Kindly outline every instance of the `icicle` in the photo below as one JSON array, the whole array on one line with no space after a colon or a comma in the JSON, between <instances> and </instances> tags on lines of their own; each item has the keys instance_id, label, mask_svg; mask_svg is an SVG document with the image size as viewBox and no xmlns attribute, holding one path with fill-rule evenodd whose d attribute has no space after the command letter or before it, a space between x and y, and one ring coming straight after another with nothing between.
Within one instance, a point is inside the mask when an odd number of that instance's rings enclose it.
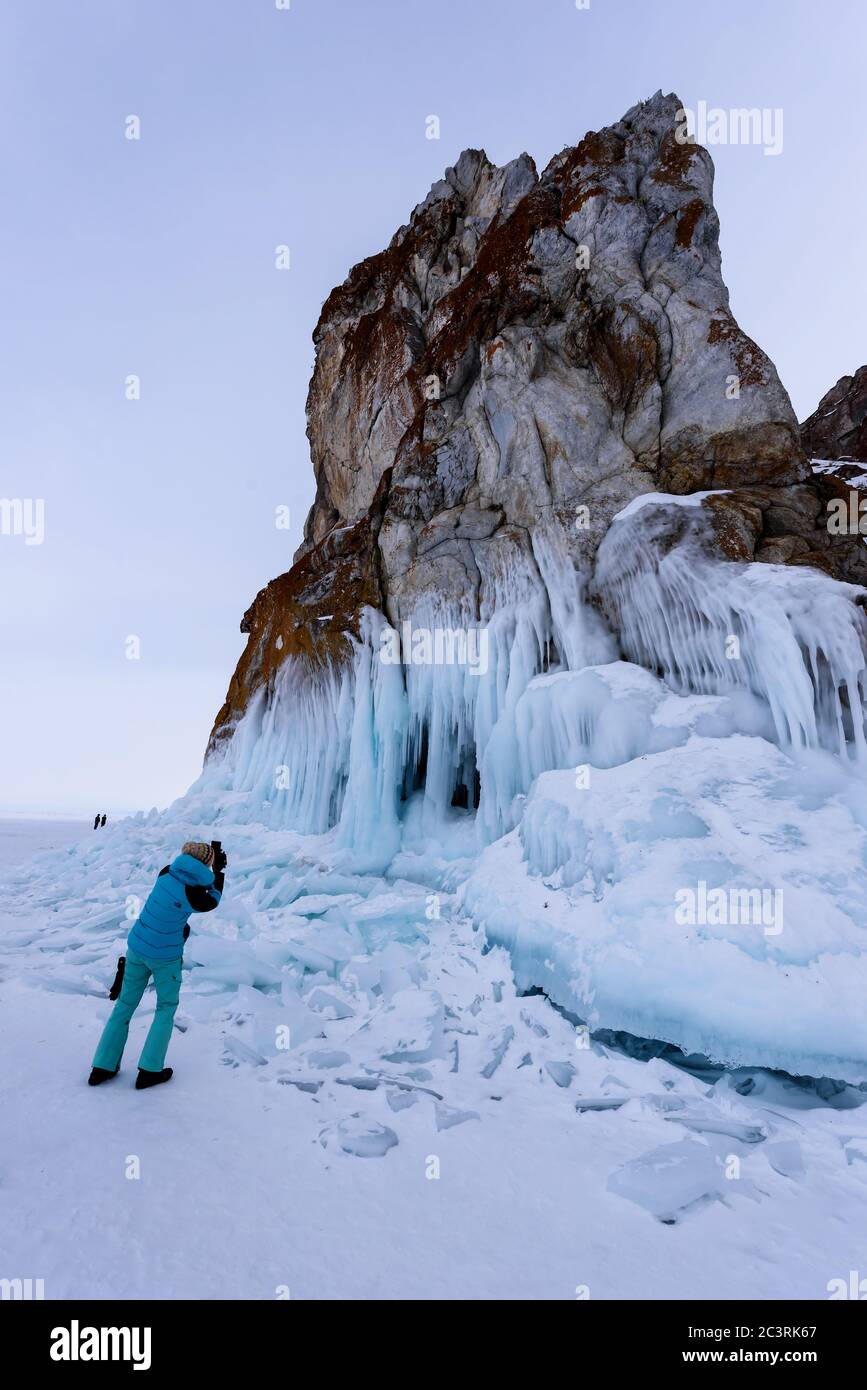
<instances>
[{"instance_id":1,"label":"icicle","mask_svg":"<svg viewBox=\"0 0 867 1390\"><path fill-rule=\"evenodd\" d=\"M381 635L387 625L380 614L368 608L363 614L360 639L356 644L355 695L348 763L348 777L337 839L338 844L353 851L356 867L385 867L397 852L400 842L398 798L403 776L404 753L406 745L407 705L401 666L384 661Z\"/></svg>"},{"instance_id":2,"label":"icicle","mask_svg":"<svg viewBox=\"0 0 867 1390\"><path fill-rule=\"evenodd\" d=\"M348 670L311 672L305 664L290 656L281 668L273 685L258 691L230 739L224 756L209 761L191 794L215 788L245 793L244 802L226 812L228 819L256 819L269 826L319 834L334 824L341 811L347 774L352 704L352 675Z\"/></svg>"},{"instance_id":3,"label":"icicle","mask_svg":"<svg viewBox=\"0 0 867 1390\"><path fill-rule=\"evenodd\" d=\"M513 828L521 814L521 799L542 771L585 764L606 768L684 739L702 713L658 723L655 712L668 690L732 698L705 716L722 735L738 730L770 736L783 746L817 748L867 758L864 721L865 618L853 601L862 591L805 568L721 562L706 549L706 520L698 497L633 505L616 519L599 550L594 586L632 664L613 661L615 644L591 605L561 533L550 527L534 536L531 554L522 540L478 550L478 594L459 602L429 601L400 616L394 630L378 612L365 611L352 667L314 672L289 658L272 689L260 692L235 730L225 756L207 767L202 781L243 795L227 804L227 818L257 818L272 826L319 834L339 824L337 844L384 864L398 850L405 803L419 794L415 828L432 837L463 808L472 811L478 775L481 791L475 832L483 844Z\"/></svg>"},{"instance_id":4,"label":"icicle","mask_svg":"<svg viewBox=\"0 0 867 1390\"><path fill-rule=\"evenodd\" d=\"M630 659L659 672L676 690L721 693L741 687L760 695L771 711L779 744L794 747L823 747L842 754L848 750L843 728L848 726L849 747L859 758L865 754L864 706L861 696L865 670L866 619L855 601L863 591L811 569L754 563L748 565L718 560L706 548L706 520L697 509L661 503L620 514L604 538L597 557L595 587Z\"/></svg>"}]
</instances>

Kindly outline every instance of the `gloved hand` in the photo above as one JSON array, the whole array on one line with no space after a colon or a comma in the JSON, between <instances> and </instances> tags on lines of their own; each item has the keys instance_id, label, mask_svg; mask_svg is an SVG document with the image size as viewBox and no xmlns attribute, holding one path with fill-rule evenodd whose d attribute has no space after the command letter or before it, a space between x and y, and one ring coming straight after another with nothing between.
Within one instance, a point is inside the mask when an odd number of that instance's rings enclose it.
<instances>
[{"instance_id":1,"label":"gloved hand","mask_svg":"<svg viewBox=\"0 0 867 1390\"><path fill-rule=\"evenodd\" d=\"M215 875L224 872L228 862L226 852L221 849L214 857L213 870Z\"/></svg>"}]
</instances>

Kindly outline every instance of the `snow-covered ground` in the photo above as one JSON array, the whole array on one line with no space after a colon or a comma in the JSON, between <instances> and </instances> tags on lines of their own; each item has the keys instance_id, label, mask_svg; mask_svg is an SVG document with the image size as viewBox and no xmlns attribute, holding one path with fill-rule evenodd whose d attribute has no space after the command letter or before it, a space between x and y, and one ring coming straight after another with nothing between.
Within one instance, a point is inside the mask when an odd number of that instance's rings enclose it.
<instances>
[{"instance_id":1,"label":"snow-covered ground","mask_svg":"<svg viewBox=\"0 0 867 1390\"><path fill-rule=\"evenodd\" d=\"M536 572L499 575L489 607L487 669L381 661L382 615L366 613L352 668L314 672L288 657L273 685L263 686L195 786L169 809L54 838L47 854L0 869L0 1277L44 1279L47 1297L379 1298L822 1298L863 1267L867 1229L867 720L867 631L860 590L808 569L720 562L705 552L700 510L655 500L616 520L599 550L593 607L570 562L535 537ZM121 1076L95 1090L85 1085L118 955L153 878L187 839L220 837L230 859L219 910L193 922L166 1086L138 1094L131 1085L149 1013L137 1015Z\"/></svg>"},{"instance_id":2,"label":"snow-covered ground","mask_svg":"<svg viewBox=\"0 0 867 1390\"><path fill-rule=\"evenodd\" d=\"M0 1175L1 1276L43 1278L47 1297L120 1297L369 1298L826 1298L828 1282L862 1267L867 1223L867 1117L862 1090L796 1080L764 1070L675 1065L672 1050L602 1033L594 1038L538 994L517 995L510 956L461 913L458 893L475 861L455 856L461 841L473 849L470 819L455 817L453 843L404 850L386 875L353 873L333 836L305 837L251 823L223 827L230 860L225 897L218 912L194 921L170 1061L176 1073L169 1086L138 1094L131 1086L148 1014L136 1016L121 1076L95 1091L85 1084L93 1048L110 1006L106 994L136 898L187 834L211 835L213 825L191 820L192 801L161 816L136 817L5 874L0 931L0 1110L4 1117Z\"/></svg>"}]
</instances>

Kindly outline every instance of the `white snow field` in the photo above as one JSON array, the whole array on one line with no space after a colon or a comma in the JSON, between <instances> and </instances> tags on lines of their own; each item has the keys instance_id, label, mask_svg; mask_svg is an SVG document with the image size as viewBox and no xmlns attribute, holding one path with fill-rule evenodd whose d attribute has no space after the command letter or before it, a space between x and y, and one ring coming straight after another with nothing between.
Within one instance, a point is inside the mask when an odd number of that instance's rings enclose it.
<instances>
[{"instance_id":1,"label":"white snow field","mask_svg":"<svg viewBox=\"0 0 867 1390\"><path fill-rule=\"evenodd\" d=\"M4 873L0 938L0 1107L0 1276L44 1278L47 1297L410 1298L504 1299L821 1298L863 1265L867 1223L867 799L864 786L864 621L858 591L811 571L711 563L693 543L694 508L656 502L616 521L600 551L594 608L550 548L536 546L543 591L522 575L499 576L487 671L391 666L376 659L382 618L369 614L351 673L310 679L288 660L275 690L262 693L190 792L163 813L141 814ZM219 910L192 922L167 1086L137 1094L131 1087L148 1014L137 1015L120 1077L92 1091L85 1083L126 929L157 873L185 839L220 836L230 859ZM476 767L482 776L478 812L452 805L456 786L472 787ZM659 538L673 511L685 541L666 550ZM601 615L616 623L627 659L621 661Z\"/></svg>"},{"instance_id":2,"label":"white snow field","mask_svg":"<svg viewBox=\"0 0 867 1390\"><path fill-rule=\"evenodd\" d=\"M131 1087L149 1013L137 1015L121 1075L95 1091L85 1086L92 1050L110 1005L105 995L124 936L124 896L142 892L185 835L210 830L169 813L119 823L88 844L45 859L10 886L19 916L3 918L0 1005L2 1152L0 1156L0 1226L4 1277L43 1277L47 1298L275 1298L287 1287L294 1298L825 1298L827 1282L860 1267L867 1228L867 1114L860 1089L801 1082L763 1070L676 1066L656 1048L592 1040L539 995L517 995L509 956L457 915L454 898L409 880L319 871L330 858L328 844L246 824L231 831L228 889L220 910L193 923L171 1056L175 1078L159 1091L138 1093Z\"/></svg>"},{"instance_id":3,"label":"white snow field","mask_svg":"<svg viewBox=\"0 0 867 1390\"><path fill-rule=\"evenodd\" d=\"M36 854L75 843L93 832L92 821L84 821L73 817L57 818L50 816L17 817L0 815L0 869L26 862Z\"/></svg>"}]
</instances>

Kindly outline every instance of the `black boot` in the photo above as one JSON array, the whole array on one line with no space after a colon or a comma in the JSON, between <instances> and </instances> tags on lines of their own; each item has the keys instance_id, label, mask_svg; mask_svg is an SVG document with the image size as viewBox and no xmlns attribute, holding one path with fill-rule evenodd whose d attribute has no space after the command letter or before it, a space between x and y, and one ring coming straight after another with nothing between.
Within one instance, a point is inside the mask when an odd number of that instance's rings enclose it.
<instances>
[{"instance_id":1,"label":"black boot","mask_svg":"<svg viewBox=\"0 0 867 1390\"><path fill-rule=\"evenodd\" d=\"M167 1067L159 1072L152 1072L139 1068L138 1074L135 1085L135 1089L145 1089L161 1083L166 1082L170 1079L173 1073L173 1068Z\"/></svg>"},{"instance_id":2,"label":"black boot","mask_svg":"<svg viewBox=\"0 0 867 1390\"><path fill-rule=\"evenodd\" d=\"M96 1067L92 1069L88 1082L89 1085L96 1086L116 1076L119 1071L119 1066L113 1071L111 1071Z\"/></svg>"}]
</instances>

